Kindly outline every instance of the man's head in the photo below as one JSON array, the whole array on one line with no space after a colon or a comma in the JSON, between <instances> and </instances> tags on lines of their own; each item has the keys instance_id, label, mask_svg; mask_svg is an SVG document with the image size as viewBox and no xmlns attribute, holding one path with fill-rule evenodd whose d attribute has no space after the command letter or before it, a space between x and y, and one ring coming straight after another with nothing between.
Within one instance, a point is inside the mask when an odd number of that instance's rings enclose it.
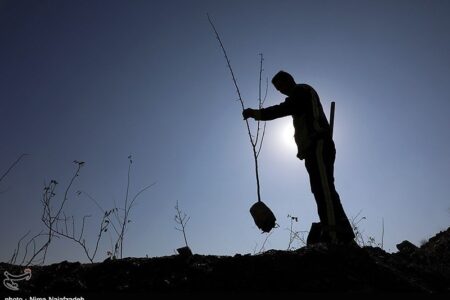
<instances>
[{"instance_id":1,"label":"man's head","mask_svg":"<svg viewBox=\"0 0 450 300\"><path fill-rule=\"evenodd\" d=\"M272 83L275 87L277 90L286 95L289 96L295 87L296 83L292 76L288 73L284 71L279 71L272 79Z\"/></svg>"}]
</instances>

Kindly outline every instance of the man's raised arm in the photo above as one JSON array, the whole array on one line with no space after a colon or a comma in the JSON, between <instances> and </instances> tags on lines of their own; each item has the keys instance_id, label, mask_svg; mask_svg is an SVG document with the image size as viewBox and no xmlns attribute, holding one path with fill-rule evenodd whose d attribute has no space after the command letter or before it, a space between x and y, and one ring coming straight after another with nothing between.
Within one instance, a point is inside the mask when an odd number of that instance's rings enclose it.
<instances>
[{"instance_id":1,"label":"man's raised arm","mask_svg":"<svg viewBox=\"0 0 450 300\"><path fill-rule=\"evenodd\" d=\"M249 108L245 109L242 113L244 120L248 119L249 117L258 120L265 121L272 120L290 115L292 114L293 109L289 102L285 101L280 104L260 109L253 109Z\"/></svg>"}]
</instances>

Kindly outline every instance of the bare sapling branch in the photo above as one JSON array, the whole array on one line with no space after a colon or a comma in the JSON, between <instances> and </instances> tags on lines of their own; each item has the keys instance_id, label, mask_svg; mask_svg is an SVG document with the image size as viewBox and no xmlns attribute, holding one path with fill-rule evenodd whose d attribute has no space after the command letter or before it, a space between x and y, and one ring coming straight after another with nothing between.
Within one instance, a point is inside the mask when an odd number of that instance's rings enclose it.
<instances>
[{"instance_id":1,"label":"bare sapling branch","mask_svg":"<svg viewBox=\"0 0 450 300\"><path fill-rule=\"evenodd\" d=\"M293 250L295 249L293 245L296 240L300 243L300 247L306 245L305 235L306 231L298 231L294 230L293 226L294 222L298 222L298 217L292 216L288 214L287 218L290 219L290 228L288 228L289 234L289 243L287 249L287 251Z\"/></svg>"},{"instance_id":2,"label":"bare sapling branch","mask_svg":"<svg viewBox=\"0 0 450 300\"><path fill-rule=\"evenodd\" d=\"M263 106L267 97L268 89L268 78L266 77L265 93L263 99L259 98L259 109L263 108ZM264 122L262 134L261 139L259 143L259 146L256 157L257 156L258 158L262 147L265 135L266 127L267 122ZM260 69L262 73L262 53L261 55L261 67ZM261 75L259 83L260 88L261 90ZM259 126L259 122L258 120L258 124ZM259 127L258 130L259 132Z\"/></svg>"},{"instance_id":3,"label":"bare sapling branch","mask_svg":"<svg viewBox=\"0 0 450 300\"><path fill-rule=\"evenodd\" d=\"M119 209L113 209L113 211L119 224L120 231L116 242L114 248L114 257L123 258L123 248L126 230L128 225L131 221L129 218L131 209L134 205L137 198L145 191L157 183L153 183L139 190L137 194L130 201L129 194L131 179L131 166L133 162L132 155L127 156L129 160L129 164L127 176L127 183L126 192L123 210L123 216L119 216Z\"/></svg>"},{"instance_id":4,"label":"bare sapling branch","mask_svg":"<svg viewBox=\"0 0 450 300\"><path fill-rule=\"evenodd\" d=\"M111 250L107 251L107 255L112 259L123 258L123 250L125 237L129 223L131 223L130 214L131 214L131 210L135 205L137 200L141 194L156 184L155 182L141 189L131 198L130 194L131 184L131 167L133 162L131 154L128 157L128 163L127 182L124 202L123 207L118 207L116 201L114 201L114 208L107 210L102 207L97 200L88 193L80 190L76 192L78 196L83 194L91 200L103 214L103 218L100 224L98 238L104 232L108 232L111 243ZM100 239L97 239L97 241L94 253L97 251ZM109 226L113 229L108 231L108 230ZM113 234L115 236L113 242Z\"/></svg>"},{"instance_id":5,"label":"bare sapling branch","mask_svg":"<svg viewBox=\"0 0 450 300\"><path fill-rule=\"evenodd\" d=\"M260 53L260 62L259 75L258 94L258 108L261 109L262 107L262 99L261 92L262 94L261 87L262 80L263 64L263 55L264 54ZM260 129L261 121L258 120L257 122L257 126L256 137L254 141L254 145L256 146L258 144L259 136L261 128ZM256 156L258 157L258 153Z\"/></svg>"},{"instance_id":6,"label":"bare sapling branch","mask_svg":"<svg viewBox=\"0 0 450 300\"><path fill-rule=\"evenodd\" d=\"M16 261L20 250L21 244L22 241L30 234L31 230L29 230L25 235L20 238L17 244L17 247L14 249L13 254L10 260L9 261L10 264L16 264Z\"/></svg>"},{"instance_id":7,"label":"bare sapling branch","mask_svg":"<svg viewBox=\"0 0 450 300\"><path fill-rule=\"evenodd\" d=\"M260 153L264 136L266 126L265 122L261 133L260 121L257 122L256 134L253 136L248 120L245 120L247 131L252 148L254 161L255 165L255 172L257 189L257 193L258 201L261 202L260 182L259 178L259 174L258 157ZM208 13L208 20L213 30L220 45L221 49L223 53L235 87L242 110L246 109L245 108L244 102L241 96L241 93L238 86L237 81L232 68L231 63L226 50L218 32ZM259 84L258 101L258 106L261 110L265 98L266 97L262 98L261 87L263 68L263 55L259 53L260 57ZM266 90L266 96L267 94L267 88Z\"/></svg>"},{"instance_id":8,"label":"bare sapling branch","mask_svg":"<svg viewBox=\"0 0 450 300\"><path fill-rule=\"evenodd\" d=\"M64 225L63 229L59 229L59 226L54 230L55 234L73 241L81 246L84 252L91 263L93 263L98 250L98 247L103 233L107 231L109 223L105 214L100 223L100 228L97 237L94 250L91 253L86 243L86 240L84 236L85 223L87 218L91 217L91 215L86 215L82 217L82 222L81 229L79 235L76 236L74 216L71 217L72 221L71 228L69 226L68 222L69 218L65 217L62 221L64 221Z\"/></svg>"},{"instance_id":9,"label":"bare sapling branch","mask_svg":"<svg viewBox=\"0 0 450 300\"><path fill-rule=\"evenodd\" d=\"M25 262L28 255L28 248L32 242L33 246L33 254L36 253L36 239L41 236L44 236L43 230L40 230L42 231L31 238L30 239L27 243L25 247L25 249L22 260L20 264L22 266ZM14 263L15 265L15 262Z\"/></svg>"},{"instance_id":10,"label":"bare sapling branch","mask_svg":"<svg viewBox=\"0 0 450 300\"><path fill-rule=\"evenodd\" d=\"M68 199L68 194L73 184L75 179L79 174L81 168L84 164L84 162L76 161L73 162L78 166L68 185L64 193L64 197L55 213L53 213L53 200L56 195L55 190L58 183L56 180L51 180L49 184L44 186L43 195L41 201L43 208L41 220L47 229L47 234L39 234L47 237L45 243L39 247L27 261L26 266L37 263L44 265L49 245L50 245L54 237L59 237L58 232L59 223L63 220L61 217L62 211L65 204ZM35 245L34 238L32 243Z\"/></svg>"},{"instance_id":11,"label":"bare sapling branch","mask_svg":"<svg viewBox=\"0 0 450 300\"><path fill-rule=\"evenodd\" d=\"M377 242L377 240L372 236L366 236L365 238L365 233L362 229L360 224L363 220L367 220L368 219L364 216L360 216L362 211L363 210L360 210L357 215L350 220L351 225L355 234L355 238L354 239L357 244L361 247L367 247L365 246L376 247L380 247L382 250L384 246L384 218L382 218L381 238L381 242Z\"/></svg>"},{"instance_id":12,"label":"bare sapling branch","mask_svg":"<svg viewBox=\"0 0 450 300\"><path fill-rule=\"evenodd\" d=\"M363 232L360 225L359 226L360 222L366 219L366 217L360 217L360 215L362 211L360 210L355 217L353 217L350 221L350 222L355 233L355 240L359 246L360 245L362 247L367 246L365 245L366 243L364 237Z\"/></svg>"},{"instance_id":13,"label":"bare sapling branch","mask_svg":"<svg viewBox=\"0 0 450 300\"><path fill-rule=\"evenodd\" d=\"M75 220L75 216L68 217L64 211L64 207L69 198L69 193L74 183L75 179L79 176L80 170L84 163L80 161L74 160L77 168L64 192L63 199L59 202L55 202L57 181L52 179L49 184L44 184L43 195L41 199L41 203L43 208L42 212L41 219L46 229L45 233L41 232L33 237L27 242L22 260L22 264L26 262L26 266L33 264L44 264L49 246L54 238L66 238L78 244L83 250L90 262L93 263L99 248L101 238L103 234L107 232L110 226L110 224L117 236L116 242L114 246L114 252L111 252L111 256L122 258L123 252L123 243L127 227L131 221L129 218L131 210L140 195L155 184L147 185L131 198L130 196L131 172L131 165L132 162L130 154L129 159L128 177L124 208L120 210L117 206L112 209L107 211L102 208L95 199L88 194L81 191L75 192L78 196L83 193L91 199L103 213L98 229L97 237L94 246L91 251L86 243L85 232L87 220L92 215L84 215L81 221L81 225L77 226ZM10 260L11 263L16 263L18 258L22 242L31 232L27 232L24 236L20 238L16 247ZM45 236L46 240L40 247L36 248L36 241L40 236ZM30 258L28 258L28 251L30 244L34 248ZM111 218L114 214L115 218Z\"/></svg>"},{"instance_id":14,"label":"bare sapling branch","mask_svg":"<svg viewBox=\"0 0 450 300\"><path fill-rule=\"evenodd\" d=\"M118 237L120 234L119 230L115 221L110 217L112 213L115 217L116 216L115 212L119 209L115 208L108 210L108 211L102 208L99 204L91 195L84 191L81 191L81 190L77 192L77 195L79 195L83 194L89 198L99 209L105 217L105 220L108 221L109 225L111 225L115 233L116 233Z\"/></svg>"},{"instance_id":15,"label":"bare sapling branch","mask_svg":"<svg viewBox=\"0 0 450 300\"><path fill-rule=\"evenodd\" d=\"M28 155L29 154L23 153L25 154L21 154L8 168L0 177L0 182L8 175L15 166L19 163L22 158Z\"/></svg>"},{"instance_id":16,"label":"bare sapling branch","mask_svg":"<svg viewBox=\"0 0 450 300\"><path fill-rule=\"evenodd\" d=\"M31 243L33 246L33 256L36 252L36 241L40 236L44 236L47 234L43 234L43 230L41 232L31 237L28 241L25 246L25 249L21 252L23 252L21 262L17 265L21 266L25 263L28 256L28 250ZM16 249L14 250L12 258L10 259L8 263L13 264L15 264L14 265L18 263L18 259L21 251L22 246L21 244L24 239L31 233L30 229L26 234L19 239Z\"/></svg>"},{"instance_id":17,"label":"bare sapling branch","mask_svg":"<svg viewBox=\"0 0 450 300\"><path fill-rule=\"evenodd\" d=\"M182 232L184 239L186 247L189 247L187 240L186 233L186 226L188 222L190 219L190 217L180 209L178 201L177 201L175 206L176 214L174 218L175 222L179 225L179 227L175 227L176 230Z\"/></svg>"},{"instance_id":18,"label":"bare sapling branch","mask_svg":"<svg viewBox=\"0 0 450 300\"><path fill-rule=\"evenodd\" d=\"M115 245L115 255L119 254L119 257L122 258L123 256L123 243L125 232L126 227L128 222L128 202L130 183L130 175L132 162L132 157L130 154L128 157L129 161L127 177L127 182L125 198L124 209L124 214L123 219L120 225L121 230L117 241ZM121 220L118 217L119 221Z\"/></svg>"},{"instance_id":19,"label":"bare sapling branch","mask_svg":"<svg viewBox=\"0 0 450 300\"><path fill-rule=\"evenodd\" d=\"M256 244L254 249L253 254L263 254L261 253L265 252L266 243L267 243L269 238L273 233L275 231L271 231L271 232L265 234L265 237L263 242L259 250L257 252L256 249L258 245L259 244Z\"/></svg>"}]
</instances>

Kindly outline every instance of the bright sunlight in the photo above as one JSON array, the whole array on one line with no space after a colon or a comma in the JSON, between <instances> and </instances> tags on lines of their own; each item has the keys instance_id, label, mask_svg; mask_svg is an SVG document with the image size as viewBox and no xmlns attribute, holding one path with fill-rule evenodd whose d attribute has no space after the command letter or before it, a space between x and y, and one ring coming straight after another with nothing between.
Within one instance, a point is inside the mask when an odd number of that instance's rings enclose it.
<instances>
[{"instance_id":1,"label":"bright sunlight","mask_svg":"<svg viewBox=\"0 0 450 300\"><path fill-rule=\"evenodd\" d=\"M292 122L286 122L281 128L281 138L285 146L289 151L294 150L298 149L297 148L294 138L294 133L295 131Z\"/></svg>"}]
</instances>

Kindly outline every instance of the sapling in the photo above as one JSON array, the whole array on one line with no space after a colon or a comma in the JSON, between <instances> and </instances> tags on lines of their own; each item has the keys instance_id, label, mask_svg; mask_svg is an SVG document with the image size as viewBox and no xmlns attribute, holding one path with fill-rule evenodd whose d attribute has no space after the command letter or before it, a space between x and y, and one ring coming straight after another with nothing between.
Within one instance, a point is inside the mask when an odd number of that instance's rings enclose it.
<instances>
[{"instance_id":1,"label":"sapling","mask_svg":"<svg viewBox=\"0 0 450 300\"><path fill-rule=\"evenodd\" d=\"M264 232L270 232L270 230L276 226L276 219L272 212L261 200L261 194L258 159L263 143L266 126L266 122L261 128L261 122L257 120L256 130L256 134L252 134L252 130L250 128L249 121L246 119L245 121L247 132L251 146L254 161L257 193L257 202L251 207L250 212L257 226ZM218 32L209 15L208 14L208 19L222 50L237 93L239 102L243 111L245 108L244 102L241 95L234 72L231 66L231 63L226 50ZM263 60L263 55L259 53L260 57L259 77L258 94L258 108L262 108L267 95L267 79L266 82L266 90L264 98L262 95L262 86Z\"/></svg>"},{"instance_id":2,"label":"sapling","mask_svg":"<svg viewBox=\"0 0 450 300\"><path fill-rule=\"evenodd\" d=\"M190 256L192 255L192 251L189 247L186 235L186 226L188 222L190 219L190 217L180 209L178 201L177 201L175 206L176 214L174 218L175 221L178 225L178 227L175 227L176 230L182 232L185 244L185 247L178 248L177 250L180 255L185 256Z\"/></svg>"}]
</instances>

